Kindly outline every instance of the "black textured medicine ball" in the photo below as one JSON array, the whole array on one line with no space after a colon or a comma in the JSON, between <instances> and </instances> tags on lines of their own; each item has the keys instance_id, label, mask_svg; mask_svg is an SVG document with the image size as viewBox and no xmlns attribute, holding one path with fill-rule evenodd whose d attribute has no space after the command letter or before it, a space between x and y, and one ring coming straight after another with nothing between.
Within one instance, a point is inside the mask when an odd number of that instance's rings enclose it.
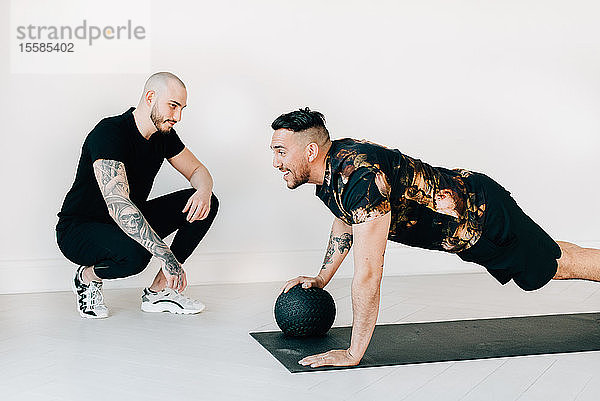
<instances>
[{"instance_id":1,"label":"black textured medicine ball","mask_svg":"<svg viewBox=\"0 0 600 401\"><path fill-rule=\"evenodd\" d=\"M299 284L290 289L287 293L281 293L276 301L274 310L276 322L285 335L294 337L315 336L324 335L331 327L334 321L336 310L334 301L331 295L326 291L318 287L304 288Z\"/></svg>"}]
</instances>

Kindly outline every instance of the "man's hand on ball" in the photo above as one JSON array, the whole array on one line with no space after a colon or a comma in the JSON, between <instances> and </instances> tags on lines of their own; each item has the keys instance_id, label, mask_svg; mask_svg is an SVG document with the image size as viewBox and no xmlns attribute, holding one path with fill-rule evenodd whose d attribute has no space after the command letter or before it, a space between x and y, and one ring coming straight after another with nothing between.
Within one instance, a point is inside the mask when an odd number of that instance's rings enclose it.
<instances>
[{"instance_id":1,"label":"man's hand on ball","mask_svg":"<svg viewBox=\"0 0 600 401\"><path fill-rule=\"evenodd\" d=\"M299 284L302 284L302 288L309 288L314 287L323 288L326 284L323 279L319 276L314 277L300 276L293 279L287 281L283 287L281 288L280 293L286 293L293 287Z\"/></svg>"},{"instance_id":2,"label":"man's hand on ball","mask_svg":"<svg viewBox=\"0 0 600 401\"><path fill-rule=\"evenodd\" d=\"M350 354L349 349L344 350L333 350L320 354L308 356L298 362L300 364L304 366L309 366L313 368L323 366L354 366L359 364L361 358L357 358Z\"/></svg>"}]
</instances>

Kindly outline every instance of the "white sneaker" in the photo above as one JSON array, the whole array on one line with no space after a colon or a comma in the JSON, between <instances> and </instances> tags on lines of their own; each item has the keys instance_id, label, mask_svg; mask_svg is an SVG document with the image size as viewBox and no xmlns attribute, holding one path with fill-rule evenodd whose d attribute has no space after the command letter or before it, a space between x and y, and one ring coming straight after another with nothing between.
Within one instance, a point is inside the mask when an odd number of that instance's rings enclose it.
<instances>
[{"instance_id":1,"label":"white sneaker","mask_svg":"<svg viewBox=\"0 0 600 401\"><path fill-rule=\"evenodd\" d=\"M166 288L159 292L154 292L146 288L143 290L141 310L145 312L168 312L178 314L194 314L202 312L206 306L199 301L191 299L176 291L170 288Z\"/></svg>"},{"instance_id":2,"label":"white sneaker","mask_svg":"<svg viewBox=\"0 0 600 401\"><path fill-rule=\"evenodd\" d=\"M104 303L101 282L91 281L88 285L84 284L81 273L87 266L80 266L76 272L73 281L73 291L77 297L78 310L81 317L95 319L108 317L108 309Z\"/></svg>"}]
</instances>

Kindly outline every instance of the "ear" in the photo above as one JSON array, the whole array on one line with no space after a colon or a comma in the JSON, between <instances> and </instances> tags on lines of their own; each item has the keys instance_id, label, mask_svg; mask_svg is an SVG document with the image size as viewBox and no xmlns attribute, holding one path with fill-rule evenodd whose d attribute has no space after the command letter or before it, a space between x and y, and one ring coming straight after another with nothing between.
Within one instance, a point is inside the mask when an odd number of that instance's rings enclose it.
<instances>
[{"instance_id":1,"label":"ear","mask_svg":"<svg viewBox=\"0 0 600 401\"><path fill-rule=\"evenodd\" d=\"M144 97L145 99L146 104L149 106L151 105L156 96L156 92L152 90L150 90L146 92Z\"/></svg>"},{"instance_id":2,"label":"ear","mask_svg":"<svg viewBox=\"0 0 600 401\"><path fill-rule=\"evenodd\" d=\"M307 159L309 163L315 161L319 153L319 147L316 143L312 142L307 145L306 150Z\"/></svg>"}]
</instances>

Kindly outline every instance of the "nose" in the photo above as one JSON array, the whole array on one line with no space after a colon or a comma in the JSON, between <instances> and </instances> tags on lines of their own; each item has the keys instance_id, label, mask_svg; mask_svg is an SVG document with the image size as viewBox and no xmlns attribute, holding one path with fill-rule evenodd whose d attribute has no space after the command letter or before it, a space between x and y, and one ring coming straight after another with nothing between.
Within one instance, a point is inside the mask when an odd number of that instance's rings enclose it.
<instances>
[{"instance_id":1,"label":"nose","mask_svg":"<svg viewBox=\"0 0 600 401\"><path fill-rule=\"evenodd\" d=\"M281 161L278 160L276 156L273 156L273 167L278 169L280 168L282 164Z\"/></svg>"},{"instance_id":2,"label":"nose","mask_svg":"<svg viewBox=\"0 0 600 401\"><path fill-rule=\"evenodd\" d=\"M175 115L173 117L174 121L179 122L181 119L182 114L182 110L178 110L180 111L176 111Z\"/></svg>"}]
</instances>

